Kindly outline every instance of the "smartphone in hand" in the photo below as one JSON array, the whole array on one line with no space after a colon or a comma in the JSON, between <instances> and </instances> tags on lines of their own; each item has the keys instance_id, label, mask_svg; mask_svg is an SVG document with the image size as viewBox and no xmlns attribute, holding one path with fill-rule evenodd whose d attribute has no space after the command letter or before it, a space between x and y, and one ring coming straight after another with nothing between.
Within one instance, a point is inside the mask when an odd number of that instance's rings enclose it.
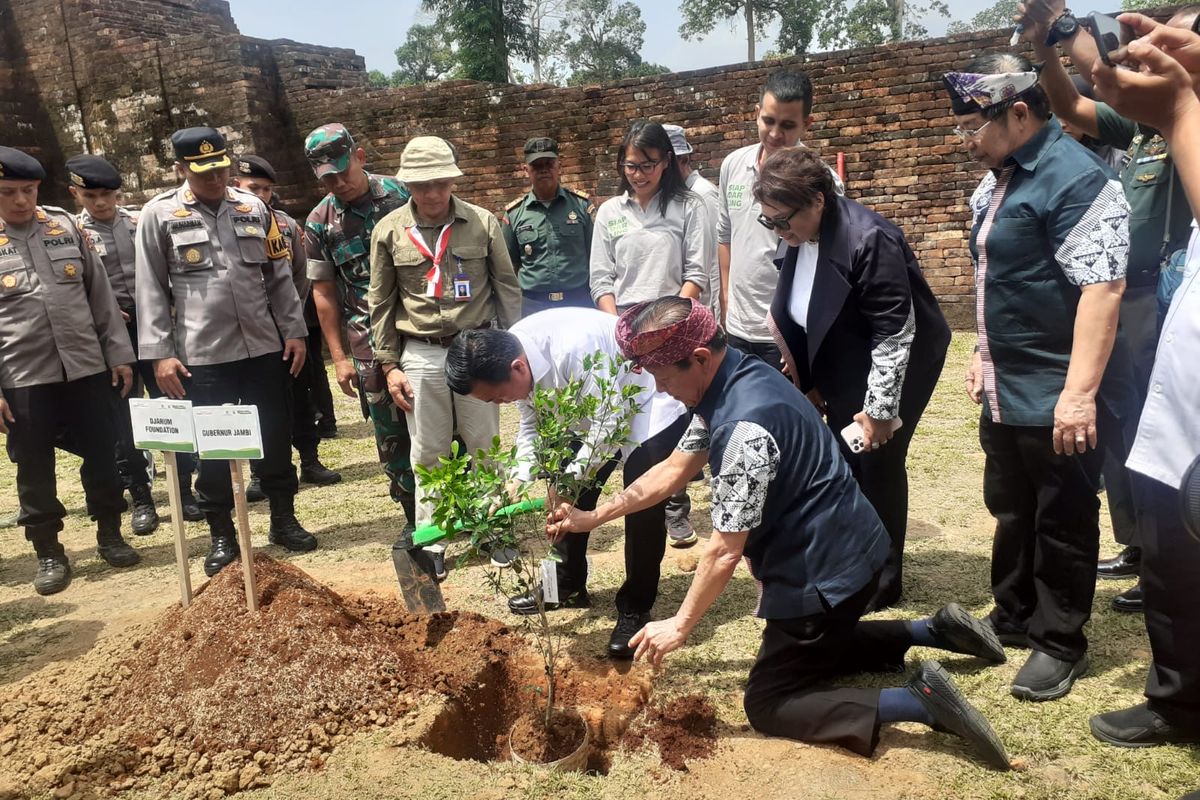
<instances>
[{"instance_id":1,"label":"smartphone in hand","mask_svg":"<svg viewBox=\"0 0 1200 800\"><path fill-rule=\"evenodd\" d=\"M1100 59L1107 65L1113 66L1110 54L1133 39L1133 33L1131 28L1113 17L1103 13L1094 11L1087 15L1087 26L1095 42Z\"/></svg>"}]
</instances>

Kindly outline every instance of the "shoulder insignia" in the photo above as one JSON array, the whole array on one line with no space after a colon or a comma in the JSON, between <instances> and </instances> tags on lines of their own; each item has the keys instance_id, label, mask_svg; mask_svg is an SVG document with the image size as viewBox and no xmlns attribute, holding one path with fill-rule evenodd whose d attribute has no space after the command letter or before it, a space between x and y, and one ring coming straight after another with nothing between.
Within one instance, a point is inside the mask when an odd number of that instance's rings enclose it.
<instances>
[{"instance_id":1,"label":"shoulder insignia","mask_svg":"<svg viewBox=\"0 0 1200 800\"><path fill-rule=\"evenodd\" d=\"M563 187L570 193L586 201L590 204L591 198L589 194L580 190L576 189L572 187Z\"/></svg>"},{"instance_id":2,"label":"shoulder insignia","mask_svg":"<svg viewBox=\"0 0 1200 800\"><path fill-rule=\"evenodd\" d=\"M0 233L0 246L7 245L9 241L8 237L2 233Z\"/></svg>"},{"instance_id":3,"label":"shoulder insignia","mask_svg":"<svg viewBox=\"0 0 1200 800\"><path fill-rule=\"evenodd\" d=\"M286 258L290 259L291 255L286 241L279 227L278 222L273 214L269 218L266 236L266 248L268 257L272 259L282 259Z\"/></svg>"},{"instance_id":4,"label":"shoulder insignia","mask_svg":"<svg viewBox=\"0 0 1200 800\"><path fill-rule=\"evenodd\" d=\"M46 222L49 218L45 211L40 207L38 207L35 212L35 217L38 222Z\"/></svg>"},{"instance_id":5,"label":"shoulder insignia","mask_svg":"<svg viewBox=\"0 0 1200 800\"><path fill-rule=\"evenodd\" d=\"M173 216L180 218L184 218L192 216L192 211L188 209L184 208L180 208L173 211Z\"/></svg>"},{"instance_id":6,"label":"shoulder insignia","mask_svg":"<svg viewBox=\"0 0 1200 800\"><path fill-rule=\"evenodd\" d=\"M526 195L522 195L515 199L507 205L505 207L505 211L509 211L515 208L521 204L525 199Z\"/></svg>"},{"instance_id":7,"label":"shoulder insignia","mask_svg":"<svg viewBox=\"0 0 1200 800\"><path fill-rule=\"evenodd\" d=\"M236 210L241 213L248 213L252 210L252 206L246 203L242 203L235 206Z\"/></svg>"}]
</instances>

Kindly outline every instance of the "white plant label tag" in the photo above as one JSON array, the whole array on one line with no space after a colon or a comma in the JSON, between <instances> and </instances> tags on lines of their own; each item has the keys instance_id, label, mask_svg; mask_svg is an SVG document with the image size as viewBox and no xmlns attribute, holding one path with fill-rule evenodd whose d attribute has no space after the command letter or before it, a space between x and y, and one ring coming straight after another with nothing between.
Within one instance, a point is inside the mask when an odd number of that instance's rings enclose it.
<instances>
[{"instance_id":1,"label":"white plant label tag","mask_svg":"<svg viewBox=\"0 0 1200 800\"><path fill-rule=\"evenodd\" d=\"M540 562L541 566L541 573L542 595L544 603L560 603L558 588L557 573L557 566L556 562L549 559L544 559Z\"/></svg>"}]
</instances>

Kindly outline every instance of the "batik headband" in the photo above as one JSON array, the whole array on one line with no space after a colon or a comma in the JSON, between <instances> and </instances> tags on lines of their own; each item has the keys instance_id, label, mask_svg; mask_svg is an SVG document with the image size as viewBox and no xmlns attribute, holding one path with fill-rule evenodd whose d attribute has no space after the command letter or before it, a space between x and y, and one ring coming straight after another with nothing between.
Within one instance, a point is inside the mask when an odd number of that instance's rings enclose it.
<instances>
[{"instance_id":1,"label":"batik headband","mask_svg":"<svg viewBox=\"0 0 1200 800\"><path fill-rule=\"evenodd\" d=\"M1027 72L984 74L950 72L943 75L943 81L952 101L953 114L968 114L975 113L1011 100L1038 84L1038 72Z\"/></svg>"},{"instance_id":2,"label":"batik headband","mask_svg":"<svg viewBox=\"0 0 1200 800\"><path fill-rule=\"evenodd\" d=\"M617 342L624 356L638 366L652 368L671 365L690 356L694 350L707 345L717 331L717 324L710 310L692 298L690 314L685 319L664 328L635 334L632 329L634 319L651 301L635 305L622 314L618 321L616 332Z\"/></svg>"}]
</instances>

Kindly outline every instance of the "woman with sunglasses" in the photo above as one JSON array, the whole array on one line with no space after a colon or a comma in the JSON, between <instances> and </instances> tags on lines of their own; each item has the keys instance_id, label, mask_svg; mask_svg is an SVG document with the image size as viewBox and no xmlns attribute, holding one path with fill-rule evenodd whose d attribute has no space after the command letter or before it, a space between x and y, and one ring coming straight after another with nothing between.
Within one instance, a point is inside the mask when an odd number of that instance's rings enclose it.
<instances>
[{"instance_id":1,"label":"woman with sunglasses","mask_svg":"<svg viewBox=\"0 0 1200 800\"><path fill-rule=\"evenodd\" d=\"M836 434L855 423L861 426L862 452L853 452L843 436L837 438L858 482L888 531L892 548L870 608L877 609L896 604L901 598L902 560L908 513L907 449L940 375L951 335L947 324L900 228L862 205L837 194L829 168L811 151L794 147L774 153L764 164L753 192L762 209L760 223L777 231L788 247L779 261L780 275L768 322L794 382L824 415Z\"/></svg>"},{"instance_id":2,"label":"woman with sunglasses","mask_svg":"<svg viewBox=\"0 0 1200 800\"><path fill-rule=\"evenodd\" d=\"M597 211L590 260L590 290L597 307L614 315L637 303L668 295L699 298L707 285L710 264L715 258L715 241L708 227L702 200L687 189L666 130L656 122L635 121L621 143L617 166L621 177L620 194L606 201Z\"/></svg>"}]
</instances>

